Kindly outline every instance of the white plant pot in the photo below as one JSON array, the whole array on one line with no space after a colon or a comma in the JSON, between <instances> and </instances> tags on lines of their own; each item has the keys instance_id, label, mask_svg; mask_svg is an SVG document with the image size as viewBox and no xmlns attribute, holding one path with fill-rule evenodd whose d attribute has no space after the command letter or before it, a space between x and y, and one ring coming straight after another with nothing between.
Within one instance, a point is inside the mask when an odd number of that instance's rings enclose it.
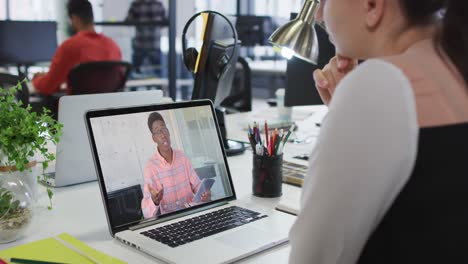
<instances>
[{"instance_id":1,"label":"white plant pot","mask_svg":"<svg viewBox=\"0 0 468 264\"><path fill-rule=\"evenodd\" d=\"M11 206L5 210L0 210L0 243L8 243L14 241L23 236L30 225L32 221L34 213L34 204L35 202L32 196L31 189L23 179L28 178L26 175L20 175L25 172L17 172L0 172L0 188L4 194L6 190L12 197L10 204L16 203L16 206Z\"/></svg>"},{"instance_id":2,"label":"white plant pot","mask_svg":"<svg viewBox=\"0 0 468 264\"><path fill-rule=\"evenodd\" d=\"M37 178L39 170L37 169L42 165L34 163L35 165L28 169L22 172L16 172L18 171L13 172L17 177L21 177L21 180L27 184L27 185L30 189L30 193L35 201L38 197L37 198L38 192L38 183ZM6 155L0 150L0 166L5 165L7 161ZM36 160L36 156L32 158Z\"/></svg>"}]
</instances>

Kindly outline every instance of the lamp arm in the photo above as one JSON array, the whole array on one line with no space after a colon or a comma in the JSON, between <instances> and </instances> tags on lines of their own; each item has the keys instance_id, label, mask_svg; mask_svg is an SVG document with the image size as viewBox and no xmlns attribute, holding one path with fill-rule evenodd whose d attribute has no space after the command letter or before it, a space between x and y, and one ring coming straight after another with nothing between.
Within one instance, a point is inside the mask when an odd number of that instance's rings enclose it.
<instances>
[{"instance_id":1,"label":"lamp arm","mask_svg":"<svg viewBox=\"0 0 468 264\"><path fill-rule=\"evenodd\" d=\"M313 24L315 20L315 16L319 8L320 4L320 0L306 0L298 16L299 19L309 24Z\"/></svg>"}]
</instances>

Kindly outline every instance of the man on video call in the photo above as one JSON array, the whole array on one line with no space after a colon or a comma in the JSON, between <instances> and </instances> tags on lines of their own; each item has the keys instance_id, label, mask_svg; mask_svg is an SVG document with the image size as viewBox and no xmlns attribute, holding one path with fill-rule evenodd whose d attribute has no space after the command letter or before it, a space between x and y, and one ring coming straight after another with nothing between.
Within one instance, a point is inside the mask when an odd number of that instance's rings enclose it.
<instances>
[{"instance_id":1,"label":"man on video call","mask_svg":"<svg viewBox=\"0 0 468 264\"><path fill-rule=\"evenodd\" d=\"M148 118L148 126L152 135L152 139L157 145L157 149L154 155L150 159L145 168L143 198L141 204L144 217L147 218L154 217L189 207L194 204L192 201L196 192L201 185L201 181L195 171L188 157L182 151L172 149L169 131L163 118L158 112L152 112ZM211 200L211 191L206 191L201 196L201 202L207 202Z\"/></svg>"}]
</instances>

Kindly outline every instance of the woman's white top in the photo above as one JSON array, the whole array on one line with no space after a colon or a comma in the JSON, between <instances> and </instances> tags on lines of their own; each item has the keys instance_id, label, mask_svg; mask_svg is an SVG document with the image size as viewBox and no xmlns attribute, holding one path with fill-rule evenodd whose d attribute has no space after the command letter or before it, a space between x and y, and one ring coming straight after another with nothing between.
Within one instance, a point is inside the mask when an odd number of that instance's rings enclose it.
<instances>
[{"instance_id":1,"label":"woman's white top","mask_svg":"<svg viewBox=\"0 0 468 264\"><path fill-rule=\"evenodd\" d=\"M309 170L304 183L301 201L301 212L290 232L291 250L290 263L334 264L356 263L367 240L409 178L416 159L418 135L419 130L414 96L411 85L406 76L396 66L382 60L370 60L357 67L339 83L322 126L319 138L310 158Z\"/></svg>"}]
</instances>

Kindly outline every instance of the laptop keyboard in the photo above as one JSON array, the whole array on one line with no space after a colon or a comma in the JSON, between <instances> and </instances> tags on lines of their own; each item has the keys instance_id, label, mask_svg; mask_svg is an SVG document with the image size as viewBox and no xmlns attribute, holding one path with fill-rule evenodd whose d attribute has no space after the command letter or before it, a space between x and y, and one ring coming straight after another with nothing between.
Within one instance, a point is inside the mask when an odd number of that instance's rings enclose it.
<instances>
[{"instance_id":1,"label":"laptop keyboard","mask_svg":"<svg viewBox=\"0 0 468 264\"><path fill-rule=\"evenodd\" d=\"M232 206L195 217L168 225L146 231L139 233L141 234L155 240L174 248L181 245L206 237L261 219L267 217L267 215L262 215L257 212L236 206Z\"/></svg>"}]
</instances>

